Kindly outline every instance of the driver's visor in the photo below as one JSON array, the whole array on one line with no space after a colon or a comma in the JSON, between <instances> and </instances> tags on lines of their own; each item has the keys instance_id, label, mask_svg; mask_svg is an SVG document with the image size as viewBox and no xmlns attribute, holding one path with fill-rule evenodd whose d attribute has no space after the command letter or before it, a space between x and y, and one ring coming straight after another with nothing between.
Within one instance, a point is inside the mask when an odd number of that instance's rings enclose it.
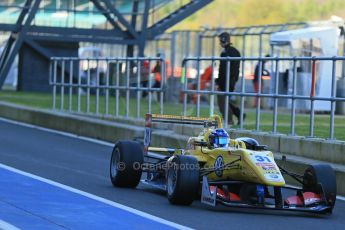
<instances>
[{"instance_id":1,"label":"driver's visor","mask_svg":"<svg viewBox=\"0 0 345 230\"><path fill-rule=\"evenodd\" d=\"M218 143L216 144L222 145L226 145L228 142L228 138L226 137L219 137L218 139Z\"/></svg>"}]
</instances>

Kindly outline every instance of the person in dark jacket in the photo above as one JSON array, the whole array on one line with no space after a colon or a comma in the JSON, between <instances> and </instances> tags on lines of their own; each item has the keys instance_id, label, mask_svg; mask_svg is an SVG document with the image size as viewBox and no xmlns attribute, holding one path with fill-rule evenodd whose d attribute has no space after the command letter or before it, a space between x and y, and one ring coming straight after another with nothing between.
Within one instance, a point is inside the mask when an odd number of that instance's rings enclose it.
<instances>
[{"instance_id":1,"label":"person in dark jacket","mask_svg":"<svg viewBox=\"0 0 345 230\"><path fill-rule=\"evenodd\" d=\"M259 91L259 77L261 77L261 87L260 91L261 93L264 87L263 76L269 76L270 74L268 70L264 68L267 60L262 60L261 63L261 75L260 72L260 67L259 63L261 62L258 62L255 68L253 81L253 85L254 93L258 93ZM256 97L255 96L253 107L256 107L258 102L258 98ZM265 57L269 57L271 56L267 54Z\"/></svg>"},{"instance_id":2,"label":"person in dark jacket","mask_svg":"<svg viewBox=\"0 0 345 230\"><path fill-rule=\"evenodd\" d=\"M228 91L233 92L235 88L235 85L238 80L239 76L240 60L235 60L229 61L225 60L221 60L219 67L218 79L216 79L216 83L220 91L227 91L226 86L226 81L227 73L229 70L229 87ZM230 34L226 32L223 32L218 36L220 44L223 49L220 56L223 57L241 57L240 52L230 44ZM240 109L233 103L229 99L228 120L228 124L234 124L233 119L233 115L237 116L238 122L240 125ZM224 120L225 114L225 100L226 96L222 95L218 95L217 99L219 108ZM227 69L227 62L230 62L230 70ZM243 121L245 117L245 113L243 119Z\"/></svg>"}]
</instances>

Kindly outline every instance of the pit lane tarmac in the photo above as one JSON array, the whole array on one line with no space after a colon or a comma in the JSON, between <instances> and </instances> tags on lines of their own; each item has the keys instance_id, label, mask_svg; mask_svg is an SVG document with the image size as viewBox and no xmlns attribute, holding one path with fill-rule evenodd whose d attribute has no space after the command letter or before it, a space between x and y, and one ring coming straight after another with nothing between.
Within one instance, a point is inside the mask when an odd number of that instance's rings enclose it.
<instances>
[{"instance_id":1,"label":"pit lane tarmac","mask_svg":"<svg viewBox=\"0 0 345 230\"><path fill-rule=\"evenodd\" d=\"M227 228L244 229L286 229L342 229L345 224L345 203L338 199L332 215L320 216L281 212L244 210L219 208L215 209L208 208L197 201L188 207L170 205L165 196L143 185L139 185L138 189L125 189L112 187L109 178L109 166L112 144L86 138L79 138L74 135L57 132L5 120L0 120L0 163L6 166L0 172L1 183L0 196L0 201L3 207L10 204L16 204L11 207L16 207L37 213L52 221L58 228L87 229L88 227L69 224L69 221L82 223L92 219L92 223L106 229L120 229L129 228L133 229L150 228L149 222L155 225L151 228L180 228L187 227L199 229ZM122 210L110 210L106 203L96 200L101 199L131 208L171 223L172 225L162 223L131 213L122 214ZM28 229L37 229L34 220L23 221L22 225L16 225L18 220L14 219L16 214L4 211L0 207L0 220L19 228ZM93 196L95 199L61 188L37 179L39 178L60 184ZM98 219L93 216L102 212L102 218ZM66 216L66 222L58 220L62 216ZM85 225L93 229L97 228L96 225ZM39 176L36 178L28 177L28 175ZM15 171L4 169L9 167ZM82 214L87 212L89 216ZM42 201L44 205L38 203ZM126 217L132 215L136 217ZM135 220L130 218L139 218Z\"/></svg>"}]
</instances>

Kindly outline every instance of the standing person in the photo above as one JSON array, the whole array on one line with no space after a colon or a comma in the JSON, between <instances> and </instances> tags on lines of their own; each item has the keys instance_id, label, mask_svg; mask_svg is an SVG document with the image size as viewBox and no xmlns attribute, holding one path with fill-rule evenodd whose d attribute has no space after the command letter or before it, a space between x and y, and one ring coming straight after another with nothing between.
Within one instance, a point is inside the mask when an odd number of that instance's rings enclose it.
<instances>
[{"instance_id":1,"label":"standing person","mask_svg":"<svg viewBox=\"0 0 345 230\"><path fill-rule=\"evenodd\" d=\"M162 71L162 62L161 60L157 60L155 65L151 72L152 73L154 74L155 82L152 88L161 88L161 84L162 78L162 73L164 74ZM169 64L169 63L166 59L165 64L165 74L168 79L171 69L170 71ZM158 52L157 57L162 57L164 61L164 56ZM158 101L160 97L160 93L158 92L157 92L157 99Z\"/></svg>"},{"instance_id":2,"label":"standing person","mask_svg":"<svg viewBox=\"0 0 345 230\"><path fill-rule=\"evenodd\" d=\"M148 60L144 60L140 62L141 81L141 86L144 88L148 88L149 79L150 75L149 62ZM148 94L148 92L147 91L143 91L142 97L145 98Z\"/></svg>"},{"instance_id":3,"label":"standing person","mask_svg":"<svg viewBox=\"0 0 345 230\"><path fill-rule=\"evenodd\" d=\"M156 64L151 72L154 74L155 83L154 84L152 87L153 88L161 88L161 81L162 75L161 77L162 69L162 61L157 59ZM160 97L160 93L158 92L157 92L157 99L158 101ZM157 54L157 57L160 57L160 54Z\"/></svg>"},{"instance_id":4,"label":"standing person","mask_svg":"<svg viewBox=\"0 0 345 230\"><path fill-rule=\"evenodd\" d=\"M207 86L210 82L212 79L212 69L213 71L212 65L209 65L200 76L200 90L205 90ZM188 89L196 90L197 88L197 82L195 82L188 86ZM198 103L197 102L197 94L192 94L192 99L194 104ZM207 98L208 97L204 96L205 100L207 100ZM202 98L204 97L202 96L201 96Z\"/></svg>"},{"instance_id":5,"label":"standing person","mask_svg":"<svg viewBox=\"0 0 345 230\"><path fill-rule=\"evenodd\" d=\"M226 86L226 80L227 72L229 72L229 87L228 91L233 92L235 88L235 85L238 80L239 76L240 60L234 60L230 61L230 71L227 67L227 60L221 60L219 67L218 79L216 79L216 83L220 91L227 91ZM220 56L223 57L241 57L240 53L237 49L233 47L230 41L230 33L224 32L218 36L220 44L223 49ZM240 109L234 104L229 99L228 120L228 124L234 124L233 117L233 113L237 117L239 126L240 122ZM224 120L225 114L225 103L226 95L218 95L217 97L218 105ZM245 118L245 114L243 114L243 121Z\"/></svg>"},{"instance_id":6,"label":"standing person","mask_svg":"<svg viewBox=\"0 0 345 230\"><path fill-rule=\"evenodd\" d=\"M253 81L253 85L254 93L258 93L259 91L259 77L261 77L261 89L260 91L262 92L264 85L264 83L262 79L263 76L268 76L270 75L268 70L266 69L265 68L265 63L268 61L266 60L262 60L261 65L261 75L259 72L260 65L258 64L261 62L258 62L255 68ZM255 97L254 100L253 107L255 107L257 106L258 98L259 97ZM270 55L266 55L265 57L270 57Z\"/></svg>"}]
</instances>

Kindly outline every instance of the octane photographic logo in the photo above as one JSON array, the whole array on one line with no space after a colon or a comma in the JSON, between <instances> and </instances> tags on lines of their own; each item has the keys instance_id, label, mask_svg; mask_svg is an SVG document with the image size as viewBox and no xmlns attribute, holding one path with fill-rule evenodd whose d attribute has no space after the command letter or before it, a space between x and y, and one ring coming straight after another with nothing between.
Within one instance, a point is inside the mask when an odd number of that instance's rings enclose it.
<instances>
[{"instance_id":1,"label":"octane photographic logo","mask_svg":"<svg viewBox=\"0 0 345 230\"><path fill-rule=\"evenodd\" d=\"M178 164L171 162L167 162L167 164L160 164L154 165L150 163L146 163L134 162L132 166L132 169L137 170L146 170L148 169L157 171L161 171L161 170L165 171L170 168L172 168L175 170L187 170L185 171L192 170L200 170L200 168L199 164ZM121 162L117 162L116 167L117 170L119 171L123 171L129 166L124 163L125 162L119 161Z\"/></svg>"},{"instance_id":2,"label":"octane photographic logo","mask_svg":"<svg viewBox=\"0 0 345 230\"><path fill-rule=\"evenodd\" d=\"M215 174L219 177L222 177L223 171L223 167L224 165L222 156L218 156L215 161L214 166L215 170Z\"/></svg>"},{"instance_id":3,"label":"octane photographic logo","mask_svg":"<svg viewBox=\"0 0 345 230\"><path fill-rule=\"evenodd\" d=\"M116 169L119 171L123 171L124 169L125 171L126 165L125 163L120 161L121 162L117 162L116 167Z\"/></svg>"}]
</instances>

